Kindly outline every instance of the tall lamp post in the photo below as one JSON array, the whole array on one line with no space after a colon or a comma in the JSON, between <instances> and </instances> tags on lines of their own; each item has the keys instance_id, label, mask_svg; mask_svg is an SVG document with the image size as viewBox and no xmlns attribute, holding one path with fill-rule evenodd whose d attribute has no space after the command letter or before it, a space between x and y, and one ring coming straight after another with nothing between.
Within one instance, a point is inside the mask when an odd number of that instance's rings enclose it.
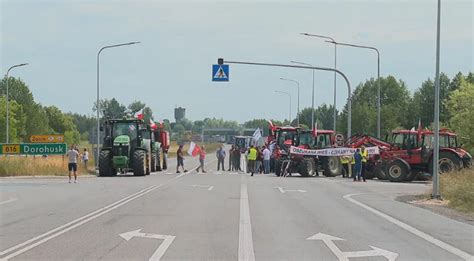
<instances>
[{"instance_id":1,"label":"tall lamp post","mask_svg":"<svg viewBox=\"0 0 474 261\"><path fill-rule=\"evenodd\" d=\"M380 53L378 49L374 47L370 46L358 45L346 43L337 42L333 40L329 41L325 41L331 43L338 45L353 47L365 49L368 49L376 51L377 55L377 81L378 85L377 96L377 138L380 138L381 134L380 132L381 130L381 97L380 76Z\"/></svg>"},{"instance_id":2,"label":"tall lamp post","mask_svg":"<svg viewBox=\"0 0 474 261\"><path fill-rule=\"evenodd\" d=\"M337 76L336 78L337 73L335 71L334 73L334 86L333 91L334 95L333 100L334 98L333 105L333 130L336 131L337 116L336 105L336 82ZM313 34L305 33L301 33L301 35L325 39L335 42L334 38L328 36ZM334 69L337 69L337 45L334 45Z\"/></svg>"},{"instance_id":3,"label":"tall lamp post","mask_svg":"<svg viewBox=\"0 0 474 261\"><path fill-rule=\"evenodd\" d=\"M439 112L440 80L439 76L440 56L440 22L441 4L441 0L438 0L437 7L437 31L436 50L435 87L435 93L434 116L434 141L433 164L433 181L432 198L441 199L441 196L439 190L439 175L438 171L439 165Z\"/></svg>"},{"instance_id":4,"label":"tall lamp post","mask_svg":"<svg viewBox=\"0 0 474 261\"><path fill-rule=\"evenodd\" d=\"M287 92L275 90L275 93L279 93L283 94L288 95L289 99L289 118L288 116L289 125L291 125L291 94Z\"/></svg>"},{"instance_id":5,"label":"tall lamp post","mask_svg":"<svg viewBox=\"0 0 474 261\"><path fill-rule=\"evenodd\" d=\"M136 42L131 42L113 45L105 46L101 48L98 52L97 57L97 102L96 106L97 112L97 142L96 159L98 159L100 152L100 106L99 77L100 57L101 52L106 49L124 46L132 45L140 43L135 41ZM98 160L96 160L96 168L98 168Z\"/></svg>"},{"instance_id":6,"label":"tall lamp post","mask_svg":"<svg viewBox=\"0 0 474 261\"><path fill-rule=\"evenodd\" d=\"M291 79L284 78L280 78L280 80L289 81L293 82L297 84L297 96L298 94L297 103L297 125L299 128L300 122L300 83L298 81ZM291 122L290 123L291 125Z\"/></svg>"},{"instance_id":7,"label":"tall lamp post","mask_svg":"<svg viewBox=\"0 0 474 261\"><path fill-rule=\"evenodd\" d=\"M28 63L22 63L24 64L19 64L11 66L7 71L6 76L6 142L8 145L9 141L9 72L14 68L28 65Z\"/></svg>"},{"instance_id":8,"label":"tall lamp post","mask_svg":"<svg viewBox=\"0 0 474 261\"><path fill-rule=\"evenodd\" d=\"M314 85L315 77L315 70L312 70L312 104L311 121L311 130L314 126L314 101L315 89ZM304 65L311 66L312 66L311 64L300 62L294 61L290 61L291 63Z\"/></svg>"}]
</instances>

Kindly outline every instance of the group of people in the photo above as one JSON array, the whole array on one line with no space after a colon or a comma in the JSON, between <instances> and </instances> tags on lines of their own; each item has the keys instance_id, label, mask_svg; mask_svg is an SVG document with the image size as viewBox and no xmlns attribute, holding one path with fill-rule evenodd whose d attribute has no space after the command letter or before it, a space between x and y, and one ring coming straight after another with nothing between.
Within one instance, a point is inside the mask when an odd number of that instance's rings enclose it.
<instances>
[{"instance_id":1,"label":"group of people","mask_svg":"<svg viewBox=\"0 0 474 261\"><path fill-rule=\"evenodd\" d=\"M344 169L343 173L343 177L347 177L349 178L352 176L354 182L357 181L361 181L366 182L365 176L367 163L369 156L367 149L362 145L361 148L357 148L355 153L353 155L343 156L341 158L341 163Z\"/></svg>"},{"instance_id":2,"label":"group of people","mask_svg":"<svg viewBox=\"0 0 474 261\"><path fill-rule=\"evenodd\" d=\"M78 166L77 168L78 161L82 161L83 165L84 163L84 167L86 170L88 166L89 157L89 153L85 147L82 154L79 150L77 146L78 145L72 145L66 155L68 158L68 169L69 183L71 183L72 179L72 173L74 176L74 183L78 182L77 181L77 172Z\"/></svg>"}]
</instances>

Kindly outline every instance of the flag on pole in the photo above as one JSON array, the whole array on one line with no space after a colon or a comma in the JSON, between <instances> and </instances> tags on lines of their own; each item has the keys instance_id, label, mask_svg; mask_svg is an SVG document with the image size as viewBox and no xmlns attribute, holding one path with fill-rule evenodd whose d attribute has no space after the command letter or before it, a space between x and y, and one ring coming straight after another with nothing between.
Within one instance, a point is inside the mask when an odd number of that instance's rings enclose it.
<instances>
[{"instance_id":1,"label":"flag on pole","mask_svg":"<svg viewBox=\"0 0 474 261\"><path fill-rule=\"evenodd\" d=\"M261 132L259 128L257 128L252 136L253 137L253 141L255 142L259 141L262 137L262 136Z\"/></svg>"},{"instance_id":2,"label":"flag on pole","mask_svg":"<svg viewBox=\"0 0 474 261\"><path fill-rule=\"evenodd\" d=\"M317 121L316 121L313 128L312 133L313 136L316 137L317 137Z\"/></svg>"},{"instance_id":3,"label":"flag on pole","mask_svg":"<svg viewBox=\"0 0 474 261\"><path fill-rule=\"evenodd\" d=\"M193 142L191 142L188 151L187 151L189 155L194 156L192 157L199 155L200 151L201 153L201 148L196 144Z\"/></svg>"},{"instance_id":4,"label":"flag on pole","mask_svg":"<svg viewBox=\"0 0 474 261\"><path fill-rule=\"evenodd\" d=\"M142 120L144 117L143 113L143 109L142 109L136 113L135 118L140 119L138 120Z\"/></svg>"},{"instance_id":5,"label":"flag on pole","mask_svg":"<svg viewBox=\"0 0 474 261\"><path fill-rule=\"evenodd\" d=\"M419 119L417 134L417 140L418 142L421 141L422 133L422 126L421 119Z\"/></svg>"},{"instance_id":6,"label":"flag on pole","mask_svg":"<svg viewBox=\"0 0 474 261\"><path fill-rule=\"evenodd\" d=\"M157 126L155 122L154 123L151 119L149 120L151 129L155 130L156 128L157 130Z\"/></svg>"}]
</instances>

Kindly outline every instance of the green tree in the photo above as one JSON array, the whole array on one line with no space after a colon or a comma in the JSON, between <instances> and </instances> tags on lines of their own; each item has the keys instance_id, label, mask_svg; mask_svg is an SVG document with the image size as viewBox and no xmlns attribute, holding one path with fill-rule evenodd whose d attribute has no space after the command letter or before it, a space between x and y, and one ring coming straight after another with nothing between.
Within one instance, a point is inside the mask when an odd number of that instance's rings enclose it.
<instances>
[{"instance_id":1,"label":"green tree","mask_svg":"<svg viewBox=\"0 0 474 261\"><path fill-rule=\"evenodd\" d=\"M145 103L144 103L140 101L133 101L128 107L128 109L130 113L132 116L134 115L141 110L145 108Z\"/></svg>"},{"instance_id":2,"label":"green tree","mask_svg":"<svg viewBox=\"0 0 474 261\"><path fill-rule=\"evenodd\" d=\"M459 139L473 154L474 152L474 83L469 82L461 78L459 88L454 91L450 94L446 104L448 110L452 116L449 122L451 127L456 131L459 136Z\"/></svg>"},{"instance_id":3,"label":"green tree","mask_svg":"<svg viewBox=\"0 0 474 261\"><path fill-rule=\"evenodd\" d=\"M76 125L77 129L81 134L82 135L87 132L90 132L95 126L96 128L96 118L93 116L83 115L75 113L68 113L67 115L71 117L73 121L74 125Z\"/></svg>"},{"instance_id":4,"label":"green tree","mask_svg":"<svg viewBox=\"0 0 474 261\"><path fill-rule=\"evenodd\" d=\"M151 108L149 107L144 107L143 110L143 114L144 118L143 118L146 123L148 123L151 121L149 120L154 120L153 116L153 112Z\"/></svg>"},{"instance_id":5,"label":"green tree","mask_svg":"<svg viewBox=\"0 0 474 261\"><path fill-rule=\"evenodd\" d=\"M315 122L318 122L318 129L333 129L333 116L334 106L330 105L323 104L314 109L314 114ZM299 115L300 115L300 125L301 125L307 126L308 130L312 128L311 124L312 120L311 117L312 115L310 106L302 110ZM296 124L297 120L294 120L293 123Z\"/></svg>"},{"instance_id":6,"label":"green tree","mask_svg":"<svg viewBox=\"0 0 474 261\"><path fill-rule=\"evenodd\" d=\"M23 137L25 136L26 128L25 130L26 119L26 115L23 110L22 106L15 101L10 101L9 104L10 108L9 121L9 142L21 142ZM0 97L0 126L2 126L0 129L0 141L4 143L6 142L6 128L3 126L6 126L6 97Z\"/></svg>"},{"instance_id":7,"label":"green tree","mask_svg":"<svg viewBox=\"0 0 474 261\"><path fill-rule=\"evenodd\" d=\"M105 100L100 100L100 115L101 115L103 119L119 119L128 116L127 109L126 105L121 104L114 98L110 99L112 100L103 99ZM97 106L98 105L94 104L93 111L96 112L97 110Z\"/></svg>"}]
</instances>

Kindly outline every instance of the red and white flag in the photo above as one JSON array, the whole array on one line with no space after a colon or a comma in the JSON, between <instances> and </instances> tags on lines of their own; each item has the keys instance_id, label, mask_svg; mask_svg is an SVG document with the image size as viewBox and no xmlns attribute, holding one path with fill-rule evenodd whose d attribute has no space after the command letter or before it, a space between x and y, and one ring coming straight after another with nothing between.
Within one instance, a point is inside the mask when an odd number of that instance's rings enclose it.
<instances>
[{"instance_id":1,"label":"red and white flag","mask_svg":"<svg viewBox=\"0 0 474 261\"><path fill-rule=\"evenodd\" d=\"M142 120L144 117L143 113L143 109L142 109L135 114L135 118L140 119L138 120Z\"/></svg>"},{"instance_id":2,"label":"red and white flag","mask_svg":"<svg viewBox=\"0 0 474 261\"><path fill-rule=\"evenodd\" d=\"M417 134L417 140L420 141L421 141L422 135L422 126L421 119L419 119Z\"/></svg>"},{"instance_id":3,"label":"red and white flag","mask_svg":"<svg viewBox=\"0 0 474 261\"><path fill-rule=\"evenodd\" d=\"M193 142L191 142L188 151L187 151L189 155L193 156L197 156L201 152L201 148L196 144Z\"/></svg>"},{"instance_id":4,"label":"red and white flag","mask_svg":"<svg viewBox=\"0 0 474 261\"><path fill-rule=\"evenodd\" d=\"M151 129L155 130L155 128L156 130L158 126L157 126L155 122L154 123L151 119L149 120Z\"/></svg>"},{"instance_id":5,"label":"red and white flag","mask_svg":"<svg viewBox=\"0 0 474 261\"><path fill-rule=\"evenodd\" d=\"M315 137L317 137L317 120L314 126L312 131L312 135Z\"/></svg>"}]
</instances>

